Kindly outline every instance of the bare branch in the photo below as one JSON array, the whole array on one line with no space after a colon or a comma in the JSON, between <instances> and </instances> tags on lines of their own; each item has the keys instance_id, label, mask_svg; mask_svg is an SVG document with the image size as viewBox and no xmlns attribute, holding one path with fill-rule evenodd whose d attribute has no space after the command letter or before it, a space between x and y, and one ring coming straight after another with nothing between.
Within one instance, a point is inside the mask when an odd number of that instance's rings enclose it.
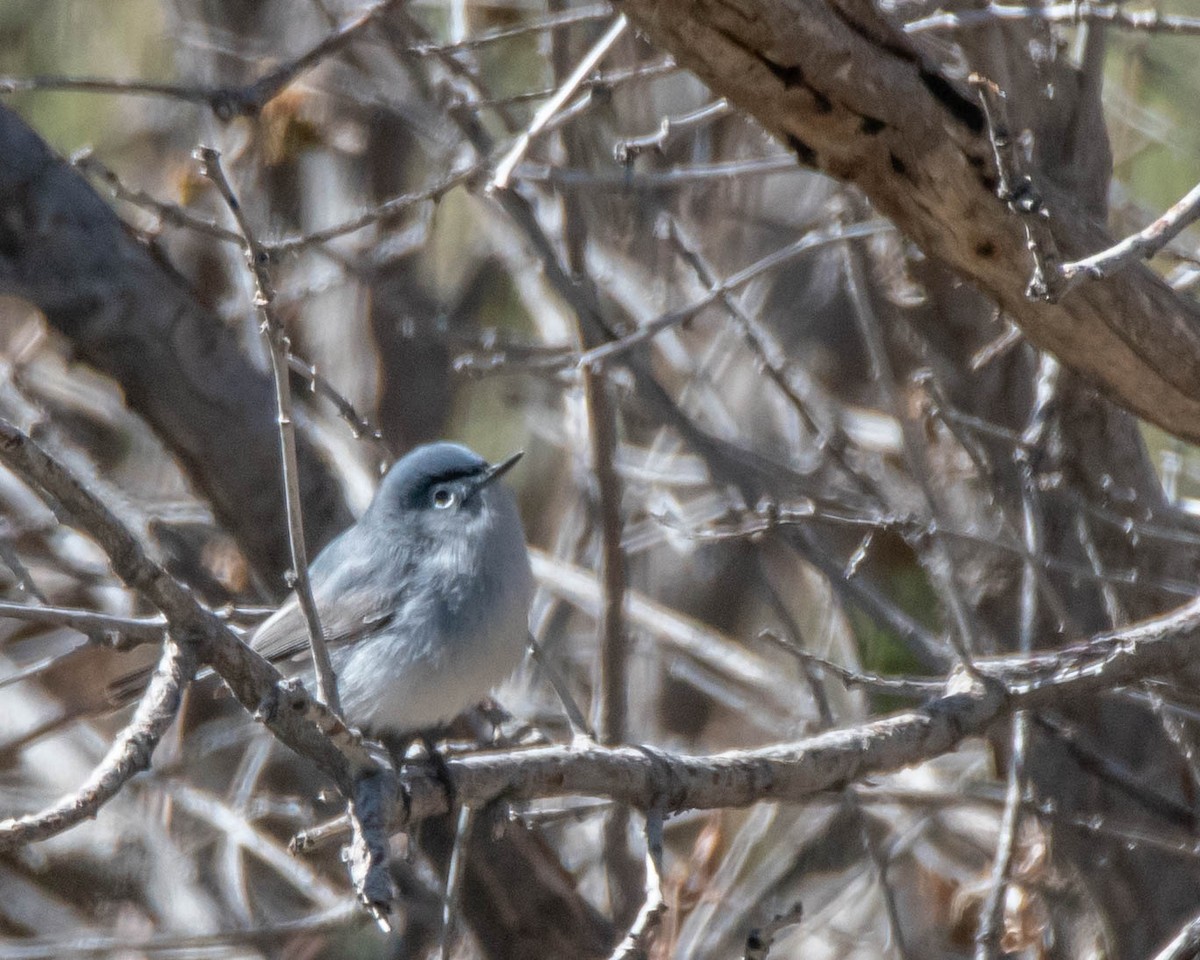
<instances>
[{"instance_id":1,"label":"bare branch","mask_svg":"<svg viewBox=\"0 0 1200 960\"><path fill-rule=\"evenodd\" d=\"M279 688L283 678L273 666L249 649L215 614L202 607L188 591L148 556L136 538L122 525L110 509L19 429L0 419L0 458L25 480L54 498L106 552L118 577L165 614L170 635L179 643L198 647L200 659L212 665L245 708L253 714L261 710L264 720L282 742L314 762L348 793L353 778L352 765L314 725L288 711L269 709L279 702Z\"/></svg>"},{"instance_id":2,"label":"bare branch","mask_svg":"<svg viewBox=\"0 0 1200 960\"><path fill-rule=\"evenodd\" d=\"M320 699L336 714L342 713L336 678L325 643L317 607L312 593L304 535L301 494L287 357L290 352L290 344L281 322L272 309L274 290L267 272L268 255L257 242L246 218L243 206L234 194L221 166L219 153L212 148L200 147L196 155L203 173L215 186L232 213L243 237L247 263L256 283L255 303L262 319L261 327L271 360L278 420L284 492L295 590L305 619Z\"/></svg>"},{"instance_id":3,"label":"bare branch","mask_svg":"<svg viewBox=\"0 0 1200 960\"><path fill-rule=\"evenodd\" d=\"M181 703L183 690L197 669L196 651L192 645L167 641L157 670L130 723L116 738L108 753L85 782L76 792L61 799L45 810L17 818L0 821L0 851L54 836L84 821L95 817L102 806L111 799L137 774L149 768L154 749L173 721Z\"/></svg>"},{"instance_id":4,"label":"bare branch","mask_svg":"<svg viewBox=\"0 0 1200 960\"><path fill-rule=\"evenodd\" d=\"M122 639L115 645L119 649L145 643L155 643L162 640L167 626L167 620L160 616L139 618L118 616L77 609L48 606L38 606L0 601L0 619L10 618L27 622L56 626L65 626L86 634L105 633L117 634Z\"/></svg>"},{"instance_id":5,"label":"bare branch","mask_svg":"<svg viewBox=\"0 0 1200 960\"><path fill-rule=\"evenodd\" d=\"M1160 217L1141 231L1130 236L1109 248L1083 259L1061 265L1059 272L1062 279L1068 286L1077 280L1109 277L1132 263L1152 257L1200 217L1200 184L1198 184Z\"/></svg>"},{"instance_id":6,"label":"bare branch","mask_svg":"<svg viewBox=\"0 0 1200 960\"><path fill-rule=\"evenodd\" d=\"M925 32L968 29L1006 21L1045 22L1049 23L1110 25L1118 28L1147 33L1200 34L1200 19L1164 14L1160 10L1129 11L1119 3L1092 3L1087 0L1075 0L1075 2L1049 4L1044 6L1027 6L990 3L980 9L938 14L913 21L905 25L906 32L915 34Z\"/></svg>"},{"instance_id":7,"label":"bare branch","mask_svg":"<svg viewBox=\"0 0 1200 960\"><path fill-rule=\"evenodd\" d=\"M1194 960L1200 950L1200 915L1191 919L1181 928L1176 936L1159 952L1151 960Z\"/></svg>"},{"instance_id":8,"label":"bare branch","mask_svg":"<svg viewBox=\"0 0 1200 960\"><path fill-rule=\"evenodd\" d=\"M1194 601L1170 613L1053 653L976 662L986 682L966 685L951 682L950 691L921 708L857 726L834 730L794 743L706 756L684 756L646 747L557 746L448 759L447 766L457 799L476 806L501 798L515 800L577 795L607 798L644 809L662 808L664 812L742 806L765 801L791 802L935 757L954 749L964 738L985 732L993 723L1020 710L1031 710L1182 669L1200 650L1200 601ZM408 772L402 777L411 801L402 824L447 811L445 788L434 775Z\"/></svg>"},{"instance_id":9,"label":"bare branch","mask_svg":"<svg viewBox=\"0 0 1200 960\"><path fill-rule=\"evenodd\" d=\"M333 908L347 899L344 892L334 889L327 880L305 863L290 855L278 840L259 829L215 795L177 780L171 780L164 784L165 791L189 815L207 821L239 847L270 867L298 893L318 907L326 909Z\"/></svg>"},{"instance_id":10,"label":"bare branch","mask_svg":"<svg viewBox=\"0 0 1200 960\"><path fill-rule=\"evenodd\" d=\"M214 614L200 606L188 591L148 557L135 538L121 525L112 512L17 428L0 419L0 458L24 479L46 491L93 536L109 556L115 572L127 585L145 595L167 617L169 634L183 649L212 665L247 710L265 723L281 741L312 761L335 781L343 795L352 798L351 818L356 834L352 874L362 900L379 920L390 907L392 888L387 866L387 813L398 798L392 772L379 766L335 716L326 716L296 681L284 683L278 671L239 640Z\"/></svg>"},{"instance_id":11,"label":"bare branch","mask_svg":"<svg viewBox=\"0 0 1200 960\"><path fill-rule=\"evenodd\" d=\"M869 236L892 227L886 221L872 220L850 225L837 225L827 229L810 231L793 243L762 258L729 276L724 281L709 283L710 291L687 306L666 313L625 336L591 348L574 360L579 367L586 367L606 362L649 340L662 331L686 322L711 305L722 302L733 291L768 272L788 264L800 257L839 241Z\"/></svg>"},{"instance_id":12,"label":"bare branch","mask_svg":"<svg viewBox=\"0 0 1200 960\"><path fill-rule=\"evenodd\" d=\"M1182 438L1200 439L1200 382L1193 373L1200 360L1200 309L1144 267L1134 264L1114 277L1079 286L1055 305L1028 300L1025 226L995 194L995 173L982 110L882 16L841 0L736 0L732 3L633 0L622 9L647 36L793 149L798 161L860 186L875 206L930 255L992 296L1033 341L1106 389L1140 415ZM1037 184L1056 246L1064 258L1077 258L1112 245L1103 228L1088 215L1085 201L1050 182Z\"/></svg>"},{"instance_id":13,"label":"bare branch","mask_svg":"<svg viewBox=\"0 0 1200 960\"><path fill-rule=\"evenodd\" d=\"M339 415L349 426L355 438L370 440L384 456L386 463L394 459L394 455L384 438L380 429L363 415L323 376L318 372L317 367L289 352L287 356L288 367L293 372L309 381L312 392L323 396L335 406Z\"/></svg>"},{"instance_id":14,"label":"bare branch","mask_svg":"<svg viewBox=\"0 0 1200 960\"><path fill-rule=\"evenodd\" d=\"M498 164L489 183L489 189L506 190L513 171L527 151L532 141L546 126L625 31L628 23L623 13L618 15L606 32L580 61L572 72L563 82L553 97L536 112L530 124Z\"/></svg>"},{"instance_id":15,"label":"bare branch","mask_svg":"<svg viewBox=\"0 0 1200 960\"><path fill-rule=\"evenodd\" d=\"M646 815L645 832L647 849L645 860L645 895L643 903L627 935L612 954L612 960L643 960L650 955L650 944L660 925L667 906L663 892L663 814L652 809Z\"/></svg>"},{"instance_id":16,"label":"bare branch","mask_svg":"<svg viewBox=\"0 0 1200 960\"><path fill-rule=\"evenodd\" d=\"M621 139L616 142L613 149L614 157L618 163L629 163L642 153L651 150L662 152L672 139L732 113L732 109L726 100L719 99L680 116L663 118L657 130L649 134Z\"/></svg>"}]
</instances>

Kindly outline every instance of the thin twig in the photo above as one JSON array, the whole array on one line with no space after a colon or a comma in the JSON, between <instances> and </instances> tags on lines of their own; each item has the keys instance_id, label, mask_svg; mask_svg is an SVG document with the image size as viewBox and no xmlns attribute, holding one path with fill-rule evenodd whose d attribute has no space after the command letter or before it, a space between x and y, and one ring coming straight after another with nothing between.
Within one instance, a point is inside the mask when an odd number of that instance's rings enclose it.
<instances>
[{"instance_id":1,"label":"thin twig","mask_svg":"<svg viewBox=\"0 0 1200 960\"><path fill-rule=\"evenodd\" d=\"M1194 960L1200 953L1200 916L1196 916L1185 923L1176 935L1163 949L1154 956L1151 960Z\"/></svg>"},{"instance_id":2,"label":"thin twig","mask_svg":"<svg viewBox=\"0 0 1200 960\"><path fill-rule=\"evenodd\" d=\"M889 881L889 853L882 849L875 835L871 817L862 810L857 793L851 789L844 792L845 801L858 819L859 831L865 852L873 865L884 905L890 937L889 946L893 947L901 960L911 960L911 954L892 884Z\"/></svg>"},{"instance_id":3,"label":"thin twig","mask_svg":"<svg viewBox=\"0 0 1200 960\"><path fill-rule=\"evenodd\" d=\"M857 250L847 241L840 246L845 281L861 337L865 343L873 380L877 383L889 411L900 425L905 459L928 510L930 527L936 531L941 525L939 500L926 456L926 448L920 427L908 413L900 395L895 373L879 320L868 300L865 279ZM968 671L974 672L973 659L978 646L969 606L955 572L956 568L944 540L935 533L928 540L926 567L930 577L940 586L939 592L953 622L949 635L955 653ZM912 543L918 551L922 544Z\"/></svg>"},{"instance_id":4,"label":"thin twig","mask_svg":"<svg viewBox=\"0 0 1200 960\"><path fill-rule=\"evenodd\" d=\"M794 692L789 682L767 663L717 631L645 596L641 591L627 590L624 613L630 625L656 638L675 656L681 656L693 661L711 676L727 678L726 682L753 696L759 709L794 718L796 708ZM603 589L594 574L534 548L530 553L534 574L542 587L555 596L571 603L590 616L598 619L603 600Z\"/></svg>"},{"instance_id":5,"label":"thin twig","mask_svg":"<svg viewBox=\"0 0 1200 960\"><path fill-rule=\"evenodd\" d=\"M1005 927L1004 919L1007 893L1017 842L1024 787L1024 761L1028 743L1029 718L1023 710L1014 716L1011 743L1012 754L1009 765L1004 811L1001 820L987 897L981 908L979 923L975 939L975 960L991 960L999 955Z\"/></svg>"},{"instance_id":6,"label":"thin twig","mask_svg":"<svg viewBox=\"0 0 1200 960\"><path fill-rule=\"evenodd\" d=\"M442 924L439 933L439 954L442 960L449 960L454 937L456 915L464 876L469 834L472 828L473 808L464 804L460 809L456 824L454 838L448 865L446 882L443 894L442 907Z\"/></svg>"},{"instance_id":7,"label":"thin twig","mask_svg":"<svg viewBox=\"0 0 1200 960\"><path fill-rule=\"evenodd\" d=\"M806 429L811 431L815 448L827 453L849 479L884 511L889 510L886 497L874 479L850 460L849 452L852 442L836 417L818 417L814 409L818 400L825 400L820 389L799 364L789 363L786 353L771 333L726 289L721 296L721 302L735 323L742 338L773 383L800 418ZM677 218L671 217L670 234L680 254L710 291L726 285L717 281L715 270L685 233Z\"/></svg>"},{"instance_id":8,"label":"thin twig","mask_svg":"<svg viewBox=\"0 0 1200 960\"><path fill-rule=\"evenodd\" d=\"M1037 802L1026 797L1021 803L1023 811L1055 825L1069 828L1091 837L1103 837L1114 840L1128 848L1145 847L1191 861L1200 856L1189 833L1180 830L1171 835L1158 824L1150 830L1115 825L1114 817L1066 816L1053 800ZM943 809L960 807L965 804L991 807L1002 811L1005 797L1002 793L980 792L980 788L963 789L960 785L951 791L910 790L893 788L855 788L862 802L886 806L895 804Z\"/></svg>"},{"instance_id":9,"label":"thin twig","mask_svg":"<svg viewBox=\"0 0 1200 960\"><path fill-rule=\"evenodd\" d=\"M272 260L283 258L313 247L321 248L326 243L396 216L414 206L440 199L445 193L470 180L484 169L484 164L472 163L454 168L448 173L413 191L393 196L377 204L369 210L342 222L301 234L274 239L260 238L259 244ZM245 239L242 233L224 227L211 220L193 214L180 205L161 201L148 193L128 187L114 171L102 162L88 149L71 156L71 162L77 169L100 180L116 198L148 211L167 223L245 247Z\"/></svg>"},{"instance_id":10,"label":"thin twig","mask_svg":"<svg viewBox=\"0 0 1200 960\"><path fill-rule=\"evenodd\" d=\"M617 470L618 414L606 380L595 370L585 370L582 379L582 401L586 423L589 500L599 532L598 570L602 601L597 619L597 659L595 704L595 727L600 742L610 745L625 743L628 737L629 664L630 649L624 611L627 588L627 568L623 542L624 519L622 482ZM628 809L617 806L604 817L604 856L610 908L618 917L624 913L631 889L639 880L640 865L631 854L628 840L630 817ZM551 59L556 82L561 84L559 93L535 117L528 131L530 136L549 128L553 105L562 103L625 31L627 22L621 14L602 38L572 67L565 37L555 36ZM567 263L578 284L590 285L585 262L588 239L586 214L575 197L562 198L564 245ZM596 334L578 314L575 319L577 340L585 347L595 343ZM506 192L504 168L520 159L513 150L498 169L494 190ZM574 157L573 142L564 137L564 148L569 161Z\"/></svg>"},{"instance_id":11,"label":"thin twig","mask_svg":"<svg viewBox=\"0 0 1200 960\"><path fill-rule=\"evenodd\" d=\"M586 169L527 162L520 164L513 173L513 179L528 184L548 184L562 191L582 192L613 191L625 194L632 192L659 193L696 183L719 181L741 182L756 176L788 175L803 176L808 173L797 165L794 155L781 153L761 157L722 162L681 165L662 171L638 171L628 166L599 169Z\"/></svg>"},{"instance_id":12,"label":"thin twig","mask_svg":"<svg viewBox=\"0 0 1200 960\"><path fill-rule=\"evenodd\" d=\"M205 821L233 842L237 848L244 849L270 868L295 891L319 908L331 908L343 899L344 894L331 886L326 880L303 861L291 856L278 840L265 831L257 829L249 820L218 797L206 791L178 780L169 780L162 784L164 791L189 815Z\"/></svg>"},{"instance_id":13,"label":"thin twig","mask_svg":"<svg viewBox=\"0 0 1200 960\"><path fill-rule=\"evenodd\" d=\"M190 230L227 242L243 246L245 239L236 231L228 229L211 220L196 216L180 205L159 200L145 191L132 189L123 182L117 173L96 157L91 148L86 148L70 156L71 164L84 175L90 175L100 181L115 198L150 212L160 220L173 226Z\"/></svg>"},{"instance_id":14,"label":"thin twig","mask_svg":"<svg viewBox=\"0 0 1200 960\"><path fill-rule=\"evenodd\" d=\"M665 313L627 335L588 350L573 360L576 365L583 368L607 362L665 330L689 321L707 307L724 300L730 293L766 273L788 264L800 257L839 241L870 236L893 228L888 221L872 220L847 226L836 225L827 229L810 231L798 240L757 260L748 266L732 274L723 281L710 283L706 294L684 307Z\"/></svg>"},{"instance_id":15,"label":"thin twig","mask_svg":"<svg viewBox=\"0 0 1200 960\"><path fill-rule=\"evenodd\" d=\"M1065 290L1081 279L1102 279L1111 276L1131 264L1154 256L1184 230L1200 218L1200 184L1198 184L1149 226L1106 249L1083 259L1061 265L1059 272Z\"/></svg>"},{"instance_id":16,"label":"thin twig","mask_svg":"<svg viewBox=\"0 0 1200 960\"><path fill-rule=\"evenodd\" d=\"M168 622L161 616L138 618L117 616L70 608L47 606L38 606L0 601L0 619L12 619L34 623L71 628L85 634L108 633L120 635L123 639L113 646L122 649L145 643L156 643L162 640Z\"/></svg>"},{"instance_id":17,"label":"thin twig","mask_svg":"<svg viewBox=\"0 0 1200 960\"><path fill-rule=\"evenodd\" d=\"M7 534L0 527L0 560L13 574L20 589L39 603L43 605L48 604L48 599L33 579L32 575L22 561L16 549Z\"/></svg>"},{"instance_id":18,"label":"thin twig","mask_svg":"<svg viewBox=\"0 0 1200 960\"><path fill-rule=\"evenodd\" d=\"M579 84L579 90L614 89L643 79L655 79L676 72L678 68L673 59L668 57L650 63L606 72L599 71ZM504 107L547 98L556 93L557 87L552 86L506 96L491 97L481 96L473 97L465 107L473 110L481 108Z\"/></svg>"},{"instance_id":19,"label":"thin twig","mask_svg":"<svg viewBox=\"0 0 1200 960\"><path fill-rule=\"evenodd\" d=\"M839 511L809 500L783 506L766 502L759 505L766 508L747 513L729 509L725 523L712 523L702 529L686 528L657 513L654 519L678 535L698 542L753 538L777 529L811 527L815 521L852 528L864 528L869 532L890 532L918 542L933 530L940 536L1016 554L1025 560L1031 558L1023 544L1007 538L1001 539L981 533L940 524L931 525L915 518ZM1184 597L1195 597L1200 591L1195 584L1187 581L1145 576L1136 567L1125 570L1098 570L1058 556L1044 553L1031 559L1039 566L1069 574L1073 579L1115 584L1146 590L1162 591ZM1069 622L1062 601L1051 600L1051 607L1063 622ZM1054 585L1043 577L1039 581L1045 595L1050 595Z\"/></svg>"},{"instance_id":20,"label":"thin twig","mask_svg":"<svg viewBox=\"0 0 1200 960\"><path fill-rule=\"evenodd\" d=\"M1185 803L1164 793L1142 775L1105 753L1101 747L1089 741L1082 731L1049 711L1042 711L1033 716L1037 726L1060 742L1082 770L1121 792L1158 819L1192 832L1197 824L1196 812Z\"/></svg>"},{"instance_id":21,"label":"thin twig","mask_svg":"<svg viewBox=\"0 0 1200 960\"><path fill-rule=\"evenodd\" d=\"M32 77L0 77L0 93L34 90L67 90L82 92L157 96L207 105L220 120L229 120L239 116L257 115L265 105L300 76L352 42L382 15L398 5L399 0L382 0L341 27L334 30L300 55L282 63L255 81L240 87L222 86L212 87L112 78L48 76Z\"/></svg>"},{"instance_id":22,"label":"thin twig","mask_svg":"<svg viewBox=\"0 0 1200 960\"><path fill-rule=\"evenodd\" d=\"M647 849L645 860L645 896L641 907L627 935L612 954L612 960L645 960L648 956L651 941L661 923L667 907L663 892L663 815L661 811L652 810L646 814L645 832Z\"/></svg>"},{"instance_id":23,"label":"thin twig","mask_svg":"<svg viewBox=\"0 0 1200 960\"><path fill-rule=\"evenodd\" d=\"M533 636L529 637L529 647L532 658L546 677L562 706L575 736L582 736L592 740L596 739L594 731L587 721L582 711L571 694L564 679Z\"/></svg>"},{"instance_id":24,"label":"thin twig","mask_svg":"<svg viewBox=\"0 0 1200 960\"><path fill-rule=\"evenodd\" d=\"M486 168L481 162L456 166L442 176L415 190L388 198L371 209L348 220L299 235L262 242L262 246L272 257L283 257L313 246L317 246L393 217L418 204L436 201L455 188L470 181Z\"/></svg>"},{"instance_id":25,"label":"thin twig","mask_svg":"<svg viewBox=\"0 0 1200 960\"><path fill-rule=\"evenodd\" d=\"M80 788L38 813L0 821L0 851L57 835L85 820L94 818L102 806L114 797L129 780L149 767L154 749L173 721L181 703L183 690L194 674L198 664L195 648L168 641L157 669L128 726L118 735L108 753Z\"/></svg>"},{"instance_id":26,"label":"thin twig","mask_svg":"<svg viewBox=\"0 0 1200 960\"><path fill-rule=\"evenodd\" d=\"M1047 213L1031 177L1023 172L1024 166L1019 149L1008 123L1006 95L995 83L977 74L971 74L970 81L978 91L997 176L996 196L1020 218L1033 264L1032 274L1026 289L1026 297L1052 302L1060 295L1059 268L1060 260L1055 242L1047 223Z\"/></svg>"},{"instance_id":27,"label":"thin twig","mask_svg":"<svg viewBox=\"0 0 1200 960\"><path fill-rule=\"evenodd\" d=\"M580 61L555 94L535 114L530 124L496 166L495 171L489 183L489 189L506 190L514 169L524 156L532 141L569 99L583 81L625 31L628 21L623 13L618 15L609 28Z\"/></svg>"},{"instance_id":28,"label":"thin twig","mask_svg":"<svg viewBox=\"0 0 1200 960\"><path fill-rule=\"evenodd\" d=\"M342 714L335 675L325 642L308 574L308 564L303 530L302 507L287 357L290 351L290 344L279 318L275 316L272 307L274 292L267 269L269 256L258 243L245 215L244 208L234 193L221 165L219 152L210 147L200 147L196 153L203 175L212 182L229 208L243 237L247 262L256 284L255 305L260 314L262 331L271 360L277 407L284 491L295 589L308 629L308 637L318 685L318 697L336 714Z\"/></svg>"},{"instance_id":29,"label":"thin twig","mask_svg":"<svg viewBox=\"0 0 1200 960\"><path fill-rule=\"evenodd\" d=\"M1037 564L1033 560L1045 549L1040 491L1037 483L1035 454L1045 454L1052 446L1057 422L1060 376L1060 368L1056 360L1046 354L1041 354L1028 421L1022 435L1023 445L1014 453L1020 482L1023 534L1026 557L1022 570L1019 615L1018 649L1024 656L1032 652L1039 617ZM1019 710L1013 716L1004 811L1000 823L988 894L982 907L975 939L975 960L992 960L999 956L1004 933L1007 893L1017 847L1025 785L1025 765L1029 742L1029 714Z\"/></svg>"},{"instance_id":30,"label":"thin twig","mask_svg":"<svg viewBox=\"0 0 1200 960\"><path fill-rule=\"evenodd\" d=\"M378 19L400 4L400 0L380 0L341 27L331 32L299 56L283 63L237 93L239 97L231 98L227 109L231 115L236 113L253 114L277 95L297 78L349 44L368 29ZM222 104L213 107L218 115L222 115Z\"/></svg>"},{"instance_id":31,"label":"thin twig","mask_svg":"<svg viewBox=\"0 0 1200 960\"><path fill-rule=\"evenodd\" d=\"M887 677L849 669L805 650L770 630L764 630L759 633L759 638L767 641L799 660L834 675L847 687L865 687L888 695L924 698L936 695L945 689L945 680Z\"/></svg>"},{"instance_id":32,"label":"thin twig","mask_svg":"<svg viewBox=\"0 0 1200 960\"><path fill-rule=\"evenodd\" d=\"M293 856L311 853L348 835L350 831L350 817L346 814L342 814L315 826L297 832L289 841L288 850Z\"/></svg>"},{"instance_id":33,"label":"thin twig","mask_svg":"<svg viewBox=\"0 0 1200 960\"><path fill-rule=\"evenodd\" d=\"M19 949L10 944L6 951L7 955L22 960L66 960L70 958L109 957L133 954L150 956L227 957L230 953L229 947L256 943L266 950L275 949L288 938L321 933L351 926L361 915L352 899L348 897L334 907L309 913L297 919L274 922L257 922L252 928L227 930L206 934L160 933L142 937L130 936L82 935L77 931L65 932L55 937L21 939Z\"/></svg>"},{"instance_id":34,"label":"thin twig","mask_svg":"<svg viewBox=\"0 0 1200 960\"><path fill-rule=\"evenodd\" d=\"M926 401L932 414L942 421L975 466L979 476L995 489L996 473L986 451L974 435L965 434L962 428L978 429L975 418L971 418L952 408L935 377L930 372L914 379L926 390ZM1033 569L1036 574L1038 587L1051 612L1064 627L1074 622L1072 613L1056 586L1046 574L1044 568L1053 568L1058 558L1049 558L1043 553L1033 554L1026 549L1024 537L1017 534L1018 523L1003 500L993 496L992 500L1016 550L1025 562L1026 570ZM1028 452L1025 438L1014 433L1010 438L1014 446L1014 458ZM993 543L1005 542L995 538L990 538Z\"/></svg>"},{"instance_id":35,"label":"thin twig","mask_svg":"<svg viewBox=\"0 0 1200 960\"><path fill-rule=\"evenodd\" d=\"M386 442L380 429L364 416L323 376L319 373L316 366L289 352L287 358L289 369L309 381L312 392L323 396L335 406L339 415L349 426L355 439L366 439L375 445L388 464L395 459L394 454Z\"/></svg>"},{"instance_id":36,"label":"thin twig","mask_svg":"<svg viewBox=\"0 0 1200 960\"><path fill-rule=\"evenodd\" d=\"M489 44L539 33L543 33L582 23L593 22L610 18L614 12L609 4L598 4L592 6L550 14L546 16L532 19L517 26L499 29L445 43L419 42L410 46L409 52L422 56L472 50Z\"/></svg>"},{"instance_id":37,"label":"thin twig","mask_svg":"<svg viewBox=\"0 0 1200 960\"><path fill-rule=\"evenodd\" d=\"M627 735L628 661L628 644L623 612L626 588L626 566L622 543L623 523L621 482L616 469L616 422L605 379L594 372L585 371L584 390L590 441L591 476L595 479L600 531L599 573L603 596L597 627L599 636L599 717L596 727L601 742L609 745L624 742Z\"/></svg>"},{"instance_id":38,"label":"thin twig","mask_svg":"<svg viewBox=\"0 0 1200 960\"><path fill-rule=\"evenodd\" d=\"M658 128L652 133L640 136L624 138L617 141L613 149L613 156L617 163L628 164L642 153L651 150L663 153L672 137L704 125L731 114L733 110L726 99L720 98L692 111L675 117L667 116L661 120Z\"/></svg>"},{"instance_id":39,"label":"thin twig","mask_svg":"<svg viewBox=\"0 0 1200 960\"><path fill-rule=\"evenodd\" d=\"M991 23L1010 21L1025 21L1076 24L1084 23L1109 25L1122 29L1149 33L1200 34L1200 19L1163 14L1157 9L1141 11L1129 11L1120 3L1091 3L1086 0L1075 2L1059 3L1042 6L1026 6L991 3L979 9L950 13L941 13L910 22L903 27L909 33L956 30L984 26Z\"/></svg>"}]
</instances>

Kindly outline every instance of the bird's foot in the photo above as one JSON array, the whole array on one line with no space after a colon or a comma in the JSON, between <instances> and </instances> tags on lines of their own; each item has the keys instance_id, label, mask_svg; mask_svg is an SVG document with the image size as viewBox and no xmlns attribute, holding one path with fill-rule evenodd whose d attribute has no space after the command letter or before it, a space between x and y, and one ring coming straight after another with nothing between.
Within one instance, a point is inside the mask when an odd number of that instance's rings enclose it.
<instances>
[{"instance_id":1,"label":"bird's foot","mask_svg":"<svg viewBox=\"0 0 1200 960\"><path fill-rule=\"evenodd\" d=\"M443 752L439 750L433 737L429 732L400 734L385 732L379 732L376 739L385 749L389 755L394 769L399 771L414 764L409 755L415 742L420 742L426 755L428 765L432 773L444 790L449 807L453 807L456 801L456 790Z\"/></svg>"},{"instance_id":2,"label":"bird's foot","mask_svg":"<svg viewBox=\"0 0 1200 960\"><path fill-rule=\"evenodd\" d=\"M446 796L448 807L453 808L456 802L456 791L450 771L444 755L438 748L433 739L427 734L421 734L420 738L426 752L435 777L442 786Z\"/></svg>"}]
</instances>

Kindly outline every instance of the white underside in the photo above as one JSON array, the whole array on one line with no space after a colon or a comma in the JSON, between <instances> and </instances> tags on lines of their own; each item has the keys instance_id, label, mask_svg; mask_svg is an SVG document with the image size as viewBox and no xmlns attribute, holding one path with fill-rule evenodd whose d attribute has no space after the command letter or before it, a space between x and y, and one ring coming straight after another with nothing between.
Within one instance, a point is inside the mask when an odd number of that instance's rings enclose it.
<instances>
[{"instance_id":1,"label":"white underside","mask_svg":"<svg viewBox=\"0 0 1200 960\"><path fill-rule=\"evenodd\" d=\"M430 639L387 633L368 639L347 650L336 651L334 662L345 717L354 726L375 730L410 731L434 726L448 720L482 700L495 687L504 681L522 661L527 644L528 626L523 609L505 623L494 622L482 637L457 638L457 642L429 643Z\"/></svg>"}]
</instances>

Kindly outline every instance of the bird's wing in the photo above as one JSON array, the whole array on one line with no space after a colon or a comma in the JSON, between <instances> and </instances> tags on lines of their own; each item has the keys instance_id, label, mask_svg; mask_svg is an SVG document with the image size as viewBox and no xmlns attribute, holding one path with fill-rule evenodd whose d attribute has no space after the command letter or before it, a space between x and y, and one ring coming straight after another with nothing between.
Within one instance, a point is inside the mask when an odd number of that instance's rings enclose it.
<instances>
[{"instance_id":1,"label":"bird's wing","mask_svg":"<svg viewBox=\"0 0 1200 960\"><path fill-rule=\"evenodd\" d=\"M347 584L342 576L314 584L314 597L322 631L327 647L331 649L357 641L365 634L376 631L397 614L400 598L395 590L382 590L369 584ZM293 593L274 615L261 625L251 638L251 647L273 663L307 652L309 644L307 624L297 596Z\"/></svg>"}]
</instances>

